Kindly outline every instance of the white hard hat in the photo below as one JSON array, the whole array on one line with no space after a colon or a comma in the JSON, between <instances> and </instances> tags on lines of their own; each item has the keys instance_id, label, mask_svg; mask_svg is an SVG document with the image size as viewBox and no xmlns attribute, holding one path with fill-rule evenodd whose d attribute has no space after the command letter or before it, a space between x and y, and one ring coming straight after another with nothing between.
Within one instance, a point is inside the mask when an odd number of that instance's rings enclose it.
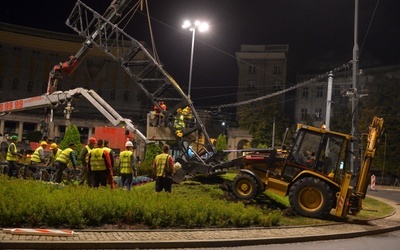
<instances>
[{"instance_id":1,"label":"white hard hat","mask_svg":"<svg viewBox=\"0 0 400 250\"><path fill-rule=\"evenodd\" d=\"M127 141L125 145L125 147L133 147L133 143L131 141Z\"/></svg>"}]
</instances>

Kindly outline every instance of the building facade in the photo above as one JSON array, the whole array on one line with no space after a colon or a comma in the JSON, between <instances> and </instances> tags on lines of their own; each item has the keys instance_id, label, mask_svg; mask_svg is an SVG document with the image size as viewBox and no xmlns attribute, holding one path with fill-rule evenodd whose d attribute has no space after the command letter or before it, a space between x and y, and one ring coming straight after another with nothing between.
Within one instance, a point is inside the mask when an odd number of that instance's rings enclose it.
<instances>
[{"instance_id":1,"label":"building facade","mask_svg":"<svg viewBox=\"0 0 400 250\"><path fill-rule=\"evenodd\" d=\"M328 98L327 94L328 86L328 78L323 81L318 81L312 82L302 87L296 89L295 108L295 121L298 123L308 124L319 127L327 120L327 102ZM332 89L331 102L330 119L341 116L345 116L351 109L351 100L354 96L352 87L353 83L352 71L349 69L338 73L332 74ZM387 66L383 67L379 67L362 69L357 76L357 98L368 98L368 84L378 75L384 75L399 79L400 77L400 66ZM297 83L299 84L304 81L308 81L314 77L309 75L297 75Z\"/></svg>"},{"instance_id":2,"label":"building facade","mask_svg":"<svg viewBox=\"0 0 400 250\"><path fill-rule=\"evenodd\" d=\"M285 44L281 45L241 45L241 49L240 52L236 52L236 56L239 70L238 85L238 90L237 101L239 102L251 100L255 98L263 96L285 89L287 78L286 80L287 70L288 45ZM283 105L285 96L283 94L273 98ZM261 104L271 101L267 99L259 103L253 103L256 105L263 105Z\"/></svg>"},{"instance_id":3,"label":"building facade","mask_svg":"<svg viewBox=\"0 0 400 250\"><path fill-rule=\"evenodd\" d=\"M78 36L23 27L0 23L0 102L4 102L14 100L43 95L47 90L49 73L57 63L68 61L69 57L79 51L84 40ZM101 50L93 48L72 75L63 78L57 90L64 91L80 87L94 90L112 107L123 117L129 119L144 132L146 124L146 114L152 107L147 99L141 92L138 87L120 66L118 62L113 60ZM30 133L42 129L44 110L42 108L18 112L0 117L0 133L4 135L15 134L19 136L20 140L25 138ZM76 124L82 133L82 142L92 134L95 126L107 126L111 125L105 117L90 103L82 98L72 102L74 109L70 120ZM63 107L59 106L53 110L54 132L54 137L62 137L66 126L69 122L64 117Z\"/></svg>"}]
</instances>

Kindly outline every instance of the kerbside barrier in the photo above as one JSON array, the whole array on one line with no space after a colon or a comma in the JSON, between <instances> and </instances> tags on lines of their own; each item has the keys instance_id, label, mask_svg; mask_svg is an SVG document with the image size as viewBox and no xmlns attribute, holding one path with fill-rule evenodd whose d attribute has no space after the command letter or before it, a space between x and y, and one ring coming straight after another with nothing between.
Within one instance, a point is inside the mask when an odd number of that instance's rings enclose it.
<instances>
[{"instance_id":1,"label":"kerbside barrier","mask_svg":"<svg viewBox=\"0 0 400 250\"><path fill-rule=\"evenodd\" d=\"M66 230L48 229L34 229L18 228L15 228L11 229L3 229L3 233L8 233L17 235L31 235L50 236L61 236L70 237L74 235L74 231L70 230Z\"/></svg>"}]
</instances>

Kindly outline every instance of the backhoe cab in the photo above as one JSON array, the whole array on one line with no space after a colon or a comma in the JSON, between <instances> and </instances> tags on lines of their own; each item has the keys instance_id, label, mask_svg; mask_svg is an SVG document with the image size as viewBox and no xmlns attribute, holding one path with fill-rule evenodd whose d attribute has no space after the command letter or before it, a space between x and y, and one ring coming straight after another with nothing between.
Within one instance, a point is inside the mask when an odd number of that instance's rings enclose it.
<instances>
[{"instance_id":1,"label":"backhoe cab","mask_svg":"<svg viewBox=\"0 0 400 250\"><path fill-rule=\"evenodd\" d=\"M239 200L248 200L254 198L257 194L267 190L282 196L288 195L291 207L294 211L303 216L318 218L328 215L332 209L336 209L335 216L344 217L349 213L356 214L361 210L361 199L365 198L368 182L371 161L374 156L377 143L383 129L383 119L375 117L370 125L367 146L362 167L355 187L350 186L350 181L353 175L350 171L350 160L353 155L349 149L350 144L355 138L349 135L299 124L295 134L293 144L288 150L264 149L253 149L243 157L243 162L240 173L236 176L233 182L233 193Z\"/></svg>"}]
</instances>

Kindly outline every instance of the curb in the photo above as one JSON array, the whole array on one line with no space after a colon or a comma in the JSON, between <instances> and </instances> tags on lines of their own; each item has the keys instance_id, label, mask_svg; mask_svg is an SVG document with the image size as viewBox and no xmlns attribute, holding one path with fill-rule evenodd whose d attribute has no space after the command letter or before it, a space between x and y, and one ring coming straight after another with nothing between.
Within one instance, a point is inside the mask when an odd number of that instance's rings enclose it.
<instances>
[{"instance_id":1,"label":"curb","mask_svg":"<svg viewBox=\"0 0 400 250\"><path fill-rule=\"evenodd\" d=\"M234 247L258 245L280 244L287 243L294 243L329 240L354 238L359 237L386 233L400 230L400 225L397 226L373 230L348 233L318 235L304 236L281 237L277 237L234 239L224 239L200 240L160 241L153 242L145 241L118 241L120 242L110 241L93 242L85 241L64 242L58 241L38 241L34 242L30 241L20 241L0 242L0 248L5 249L87 249L141 249L160 249L181 248Z\"/></svg>"},{"instance_id":2,"label":"curb","mask_svg":"<svg viewBox=\"0 0 400 250\"><path fill-rule=\"evenodd\" d=\"M148 230L79 230L74 233L75 237L22 236L17 235L12 238L3 234L3 240L0 240L0 249L161 249L182 248L235 247L261 245L307 242L340 239L346 239L379 234L387 233L400 230L400 214L394 212L393 214L382 218L360 222L346 223L332 223L321 225L300 226L265 228L230 228L226 229L162 230L158 231ZM396 209L397 204L381 198L373 197L390 205Z\"/></svg>"}]
</instances>

